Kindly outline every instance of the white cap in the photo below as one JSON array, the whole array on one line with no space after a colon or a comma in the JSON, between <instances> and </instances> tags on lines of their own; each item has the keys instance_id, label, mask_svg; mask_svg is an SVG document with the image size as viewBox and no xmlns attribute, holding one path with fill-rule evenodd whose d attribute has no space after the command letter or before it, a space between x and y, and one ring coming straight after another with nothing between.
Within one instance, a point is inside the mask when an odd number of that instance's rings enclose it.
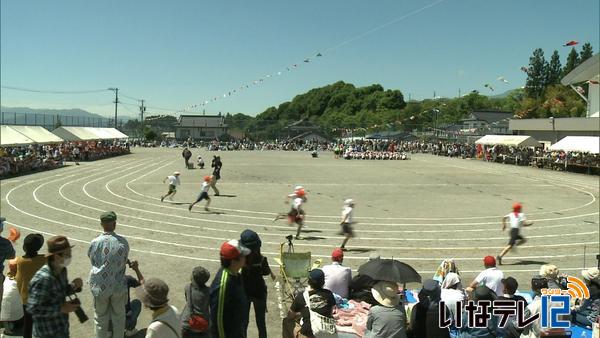
<instances>
[{"instance_id":1,"label":"white cap","mask_svg":"<svg viewBox=\"0 0 600 338\"><path fill-rule=\"evenodd\" d=\"M176 171L172 174L176 176L181 174L179 173L181 172Z\"/></svg>"},{"instance_id":2,"label":"white cap","mask_svg":"<svg viewBox=\"0 0 600 338\"><path fill-rule=\"evenodd\" d=\"M294 187L294 190L297 190L304 189L302 186L298 185Z\"/></svg>"},{"instance_id":3,"label":"white cap","mask_svg":"<svg viewBox=\"0 0 600 338\"><path fill-rule=\"evenodd\" d=\"M354 200L352 199L346 199L344 202L345 205L352 205L354 204Z\"/></svg>"}]
</instances>

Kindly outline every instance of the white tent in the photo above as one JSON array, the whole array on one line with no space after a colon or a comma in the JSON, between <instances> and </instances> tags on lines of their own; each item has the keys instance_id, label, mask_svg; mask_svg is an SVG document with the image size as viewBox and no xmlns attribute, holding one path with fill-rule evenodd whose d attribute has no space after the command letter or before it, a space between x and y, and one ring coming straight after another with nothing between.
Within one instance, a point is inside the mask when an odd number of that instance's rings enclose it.
<instances>
[{"instance_id":1,"label":"white tent","mask_svg":"<svg viewBox=\"0 0 600 338\"><path fill-rule=\"evenodd\" d=\"M75 141L98 140L103 140L122 139L129 137L114 128L103 128L81 127L60 127L55 129L52 133L68 141Z\"/></svg>"},{"instance_id":2,"label":"white tent","mask_svg":"<svg viewBox=\"0 0 600 338\"><path fill-rule=\"evenodd\" d=\"M586 152L596 154L600 153L600 137L594 136L567 136L556 143L549 148L551 150L561 150L569 152L571 151L582 152Z\"/></svg>"},{"instance_id":3,"label":"white tent","mask_svg":"<svg viewBox=\"0 0 600 338\"><path fill-rule=\"evenodd\" d=\"M33 143L42 144L51 144L60 143L64 141L64 140L40 126L10 126L10 128L15 130L20 133L33 140Z\"/></svg>"},{"instance_id":4,"label":"white tent","mask_svg":"<svg viewBox=\"0 0 600 338\"><path fill-rule=\"evenodd\" d=\"M475 142L476 144L487 145L501 145L519 147L539 147L543 145L533 138L529 136L521 135L486 135L479 139Z\"/></svg>"},{"instance_id":5,"label":"white tent","mask_svg":"<svg viewBox=\"0 0 600 338\"><path fill-rule=\"evenodd\" d=\"M33 140L22 134L17 131L9 126L1 125L0 128L0 145L4 147L9 146L14 146L27 145L35 143Z\"/></svg>"}]
</instances>

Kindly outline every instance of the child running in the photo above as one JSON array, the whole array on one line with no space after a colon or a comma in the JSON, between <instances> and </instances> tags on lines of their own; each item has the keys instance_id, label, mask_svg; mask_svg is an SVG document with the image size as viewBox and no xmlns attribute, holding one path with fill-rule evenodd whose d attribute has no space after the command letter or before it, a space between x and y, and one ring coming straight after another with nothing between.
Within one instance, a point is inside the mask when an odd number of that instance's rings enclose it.
<instances>
[{"instance_id":1,"label":"child running","mask_svg":"<svg viewBox=\"0 0 600 338\"><path fill-rule=\"evenodd\" d=\"M341 230L340 234L345 236L340 248L344 251L346 250L345 246L350 238L354 237L353 228L352 229L353 219L353 211L355 204L354 199L346 199L344 202L344 207L342 213Z\"/></svg>"},{"instance_id":2,"label":"child running","mask_svg":"<svg viewBox=\"0 0 600 338\"><path fill-rule=\"evenodd\" d=\"M211 185L210 185L212 178L211 176L206 176L204 177L204 181L202 184L201 191L196 201L190 204L189 208L189 211L191 211L193 206L199 202L205 199L207 200L206 206L204 207L205 211L209 211L209 207L211 200L208 194L208 190L209 190Z\"/></svg>"},{"instance_id":3,"label":"child running","mask_svg":"<svg viewBox=\"0 0 600 338\"><path fill-rule=\"evenodd\" d=\"M510 224L510 237L508 245L507 245L496 259L499 265L503 264L502 263L502 257L508 253L512 249L514 245L521 245L525 243L526 239L520 235L520 231L521 227L525 226L529 226L533 224L531 221L527 221L524 213L521 212L523 206L517 202L513 204L513 210L514 211L503 217L502 222L502 231L506 230L507 222Z\"/></svg>"},{"instance_id":4,"label":"child running","mask_svg":"<svg viewBox=\"0 0 600 338\"><path fill-rule=\"evenodd\" d=\"M296 198L302 198L303 202L306 202L307 200L304 188L301 186L295 186L294 191L292 194L287 195L285 200L285 204L288 204L291 199L293 203ZM277 215L276 216L273 220L273 222L274 222L280 219L288 218L295 213L293 205L292 204L292 209L287 213L281 213Z\"/></svg>"},{"instance_id":5,"label":"child running","mask_svg":"<svg viewBox=\"0 0 600 338\"><path fill-rule=\"evenodd\" d=\"M163 183L165 183L168 179L169 183L169 189L167 194L163 196L161 196L161 203L166 197L170 196L170 200L172 200L177 191L176 190L177 186L181 184L180 179L179 181L180 172L176 171L171 176L167 176L164 180L163 178Z\"/></svg>"}]
</instances>

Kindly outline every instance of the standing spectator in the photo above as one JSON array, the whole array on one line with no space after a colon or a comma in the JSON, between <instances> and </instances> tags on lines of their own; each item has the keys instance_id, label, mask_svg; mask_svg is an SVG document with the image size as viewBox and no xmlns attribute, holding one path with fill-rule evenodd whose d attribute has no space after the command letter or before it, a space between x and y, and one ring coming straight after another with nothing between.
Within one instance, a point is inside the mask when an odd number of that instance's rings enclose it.
<instances>
[{"instance_id":1,"label":"standing spectator","mask_svg":"<svg viewBox=\"0 0 600 338\"><path fill-rule=\"evenodd\" d=\"M29 284L35 273L48 262L45 256L37 253L43 245L44 239L41 234L29 234L24 238L23 250L25 251L25 255L16 258L17 272L15 278L17 283L17 287L20 293L24 309L23 332L23 338L32 338L32 329L33 323L31 314L27 311L26 306L28 301L29 291Z\"/></svg>"},{"instance_id":2,"label":"standing spectator","mask_svg":"<svg viewBox=\"0 0 600 338\"><path fill-rule=\"evenodd\" d=\"M186 169L189 169L189 159L191 158L192 154L190 150L187 147L183 149L182 156L184 158L185 164Z\"/></svg>"},{"instance_id":3,"label":"standing spectator","mask_svg":"<svg viewBox=\"0 0 600 338\"><path fill-rule=\"evenodd\" d=\"M3 285L5 277L3 272L4 268L4 262L11 259L15 258L15 252L14 248L12 244L9 240L5 238L0 235L0 285L1 287ZM4 217L0 217L0 234L2 233L4 227L4 223L6 219ZM3 289L4 288L0 287L0 300L1 301L2 297L3 293ZM0 310L1 312L1 303L0 301Z\"/></svg>"},{"instance_id":4,"label":"standing spectator","mask_svg":"<svg viewBox=\"0 0 600 338\"><path fill-rule=\"evenodd\" d=\"M242 324L248 322L248 312L240 309L247 309L247 299L242 282L240 271L244 266L246 261L246 257L252 252L247 248L240 244L238 240L231 240L222 244L220 250L220 255L221 267L217 273L212 283L210 292L211 334L211 338L246 338L246 332Z\"/></svg>"},{"instance_id":5,"label":"standing spectator","mask_svg":"<svg viewBox=\"0 0 600 338\"><path fill-rule=\"evenodd\" d=\"M323 266L322 270L325 275L325 281L324 288L329 290L343 298L348 298L350 284L352 280L351 269L342 265L344 257L343 249L337 248L331 254L332 263L328 265Z\"/></svg>"},{"instance_id":6,"label":"standing spectator","mask_svg":"<svg viewBox=\"0 0 600 338\"><path fill-rule=\"evenodd\" d=\"M140 300L134 299L136 300L131 301L130 294L130 289L139 287L140 285L144 283L144 278L139 268L138 262L134 260L135 261L128 261L128 265L136 274L136 279L132 276L128 275L125 276L127 287L127 302L125 308L126 317L125 332L125 336L131 336L136 335L137 331L136 327L138 318L142 308Z\"/></svg>"},{"instance_id":7,"label":"standing spectator","mask_svg":"<svg viewBox=\"0 0 600 338\"><path fill-rule=\"evenodd\" d=\"M220 156L214 156L211 165L212 168L214 168L213 171L211 183L211 186L215 192L215 196L219 196L220 195L219 191L216 187L217 181L221 179L221 175L220 174L222 166L222 162L221 161Z\"/></svg>"},{"instance_id":8,"label":"standing spectator","mask_svg":"<svg viewBox=\"0 0 600 338\"><path fill-rule=\"evenodd\" d=\"M250 306L253 302L257 329L258 327L259 338L267 338L266 320L267 304L267 286L263 276L271 276L271 280L275 280L275 276L270 268L266 257L262 256L260 249L262 243L260 238L257 233L248 229L242 232L240 240L241 244L249 249L251 252L246 259L246 264L242 269L242 279L246 295L248 299L248 306L247 310L249 319ZM245 322L245 328L246 332L249 323Z\"/></svg>"},{"instance_id":9,"label":"standing spectator","mask_svg":"<svg viewBox=\"0 0 600 338\"><path fill-rule=\"evenodd\" d=\"M125 276L126 265L129 252L129 245L126 239L115 233L117 216L113 211L102 213L100 220L104 233L97 237L91 242L88 253L92 267L89 282L94 300L94 308L95 332L96 338L108 338L109 322L113 323L112 338L122 338L125 330L127 295L127 286Z\"/></svg>"},{"instance_id":10,"label":"standing spectator","mask_svg":"<svg viewBox=\"0 0 600 338\"><path fill-rule=\"evenodd\" d=\"M181 338L181 322L177 310L174 306L170 306L168 297L169 287L163 280L156 278L148 278L137 290L137 296L146 307L153 311L152 316L152 320L147 329L145 338Z\"/></svg>"},{"instance_id":11,"label":"standing spectator","mask_svg":"<svg viewBox=\"0 0 600 338\"><path fill-rule=\"evenodd\" d=\"M78 146L79 145L74 145L72 151L72 155L73 159L77 166L78 164L79 166L80 154L80 150Z\"/></svg>"},{"instance_id":12,"label":"standing spectator","mask_svg":"<svg viewBox=\"0 0 600 338\"><path fill-rule=\"evenodd\" d=\"M486 256L483 260L485 269L477 276L466 290L468 292L473 292L476 287L483 284L495 292L497 296L502 296L504 291L504 287L502 283L504 276L503 272L496 267L496 259L492 256Z\"/></svg>"},{"instance_id":13,"label":"standing spectator","mask_svg":"<svg viewBox=\"0 0 600 338\"><path fill-rule=\"evenodd\" d=\"M209 328L210 310L210 288L205 285L210 278L210 272L201 266L196 266L192 273L191 283L185 287L186 304L181 314L182 324L182 338L210 338Z\"/></svg>"},{"instance_id":14,"label":"standing spectator","mask_svg":"<svg viewBox=\"0 0 600 338\"><path fill-rule=\"evenodd\" d=\"M398 294L398 286L395 282L380 281L374 285L372 291L373 297L377 300L378 304L370 308L367 320L365 338L406 338L407 334L406 330L407 322L406 312Z\"/></svg>"},{"instance_id":15,"label":"standing spectator","mask_svg":"<svg viewBox=\"0 0 600 338\"><path fill-rule=\"evenodd\" d=\"M308 283L309 287L303 292L298 293L294 299L286 317L283 323L283 337L310 338L315 338L311 324L311 311L325 317L321 320L328 320L330 324L334 324L333 315L333 309L336 303L332 292L323 288L325 281L325 275L321 269L313 269L309 274ZM300 313L302 320L301 326L294 320ZM337 337L335 330L335 324L333 327L334 334L330 337Z\"/></svg>"},{"instance_id":16,"label":"standing spectator","mask_svg":"<svg viewBox=\"0 0 600 338\"><path fill-rule=\"evenodd\" d=\"M54 236L47 240L47 263L36 272L29 285L29 294L27 306L27 311L31 314L33 321L33 336L37 338L69 338L69 313L74 312L80 305L79 301L66 301L67 296L82 288L83 283L80 277L68 284L67 267L71 262L71 246L65 236Z\"/></svg>"}]
</instances>

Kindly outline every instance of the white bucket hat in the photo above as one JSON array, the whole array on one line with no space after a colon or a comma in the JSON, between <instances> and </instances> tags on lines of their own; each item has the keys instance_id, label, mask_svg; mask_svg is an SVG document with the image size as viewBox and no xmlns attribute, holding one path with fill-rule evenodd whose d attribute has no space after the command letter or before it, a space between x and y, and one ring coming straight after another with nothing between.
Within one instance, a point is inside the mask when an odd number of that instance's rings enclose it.
<instances>
[{"instance_id":1,"label":"white bucket hat","mask_svg":"<svg viewBox=\"0 0 600 338\"><path fill-rule=\"evenodd\" d=\"M394 307L398 305L400 301L400 297L398 293L398 287L395 282L383 281L378 281L372 288L371 292L374 298L377 302L383 306L388 307Z\"/></svg>"}]
</instances>

